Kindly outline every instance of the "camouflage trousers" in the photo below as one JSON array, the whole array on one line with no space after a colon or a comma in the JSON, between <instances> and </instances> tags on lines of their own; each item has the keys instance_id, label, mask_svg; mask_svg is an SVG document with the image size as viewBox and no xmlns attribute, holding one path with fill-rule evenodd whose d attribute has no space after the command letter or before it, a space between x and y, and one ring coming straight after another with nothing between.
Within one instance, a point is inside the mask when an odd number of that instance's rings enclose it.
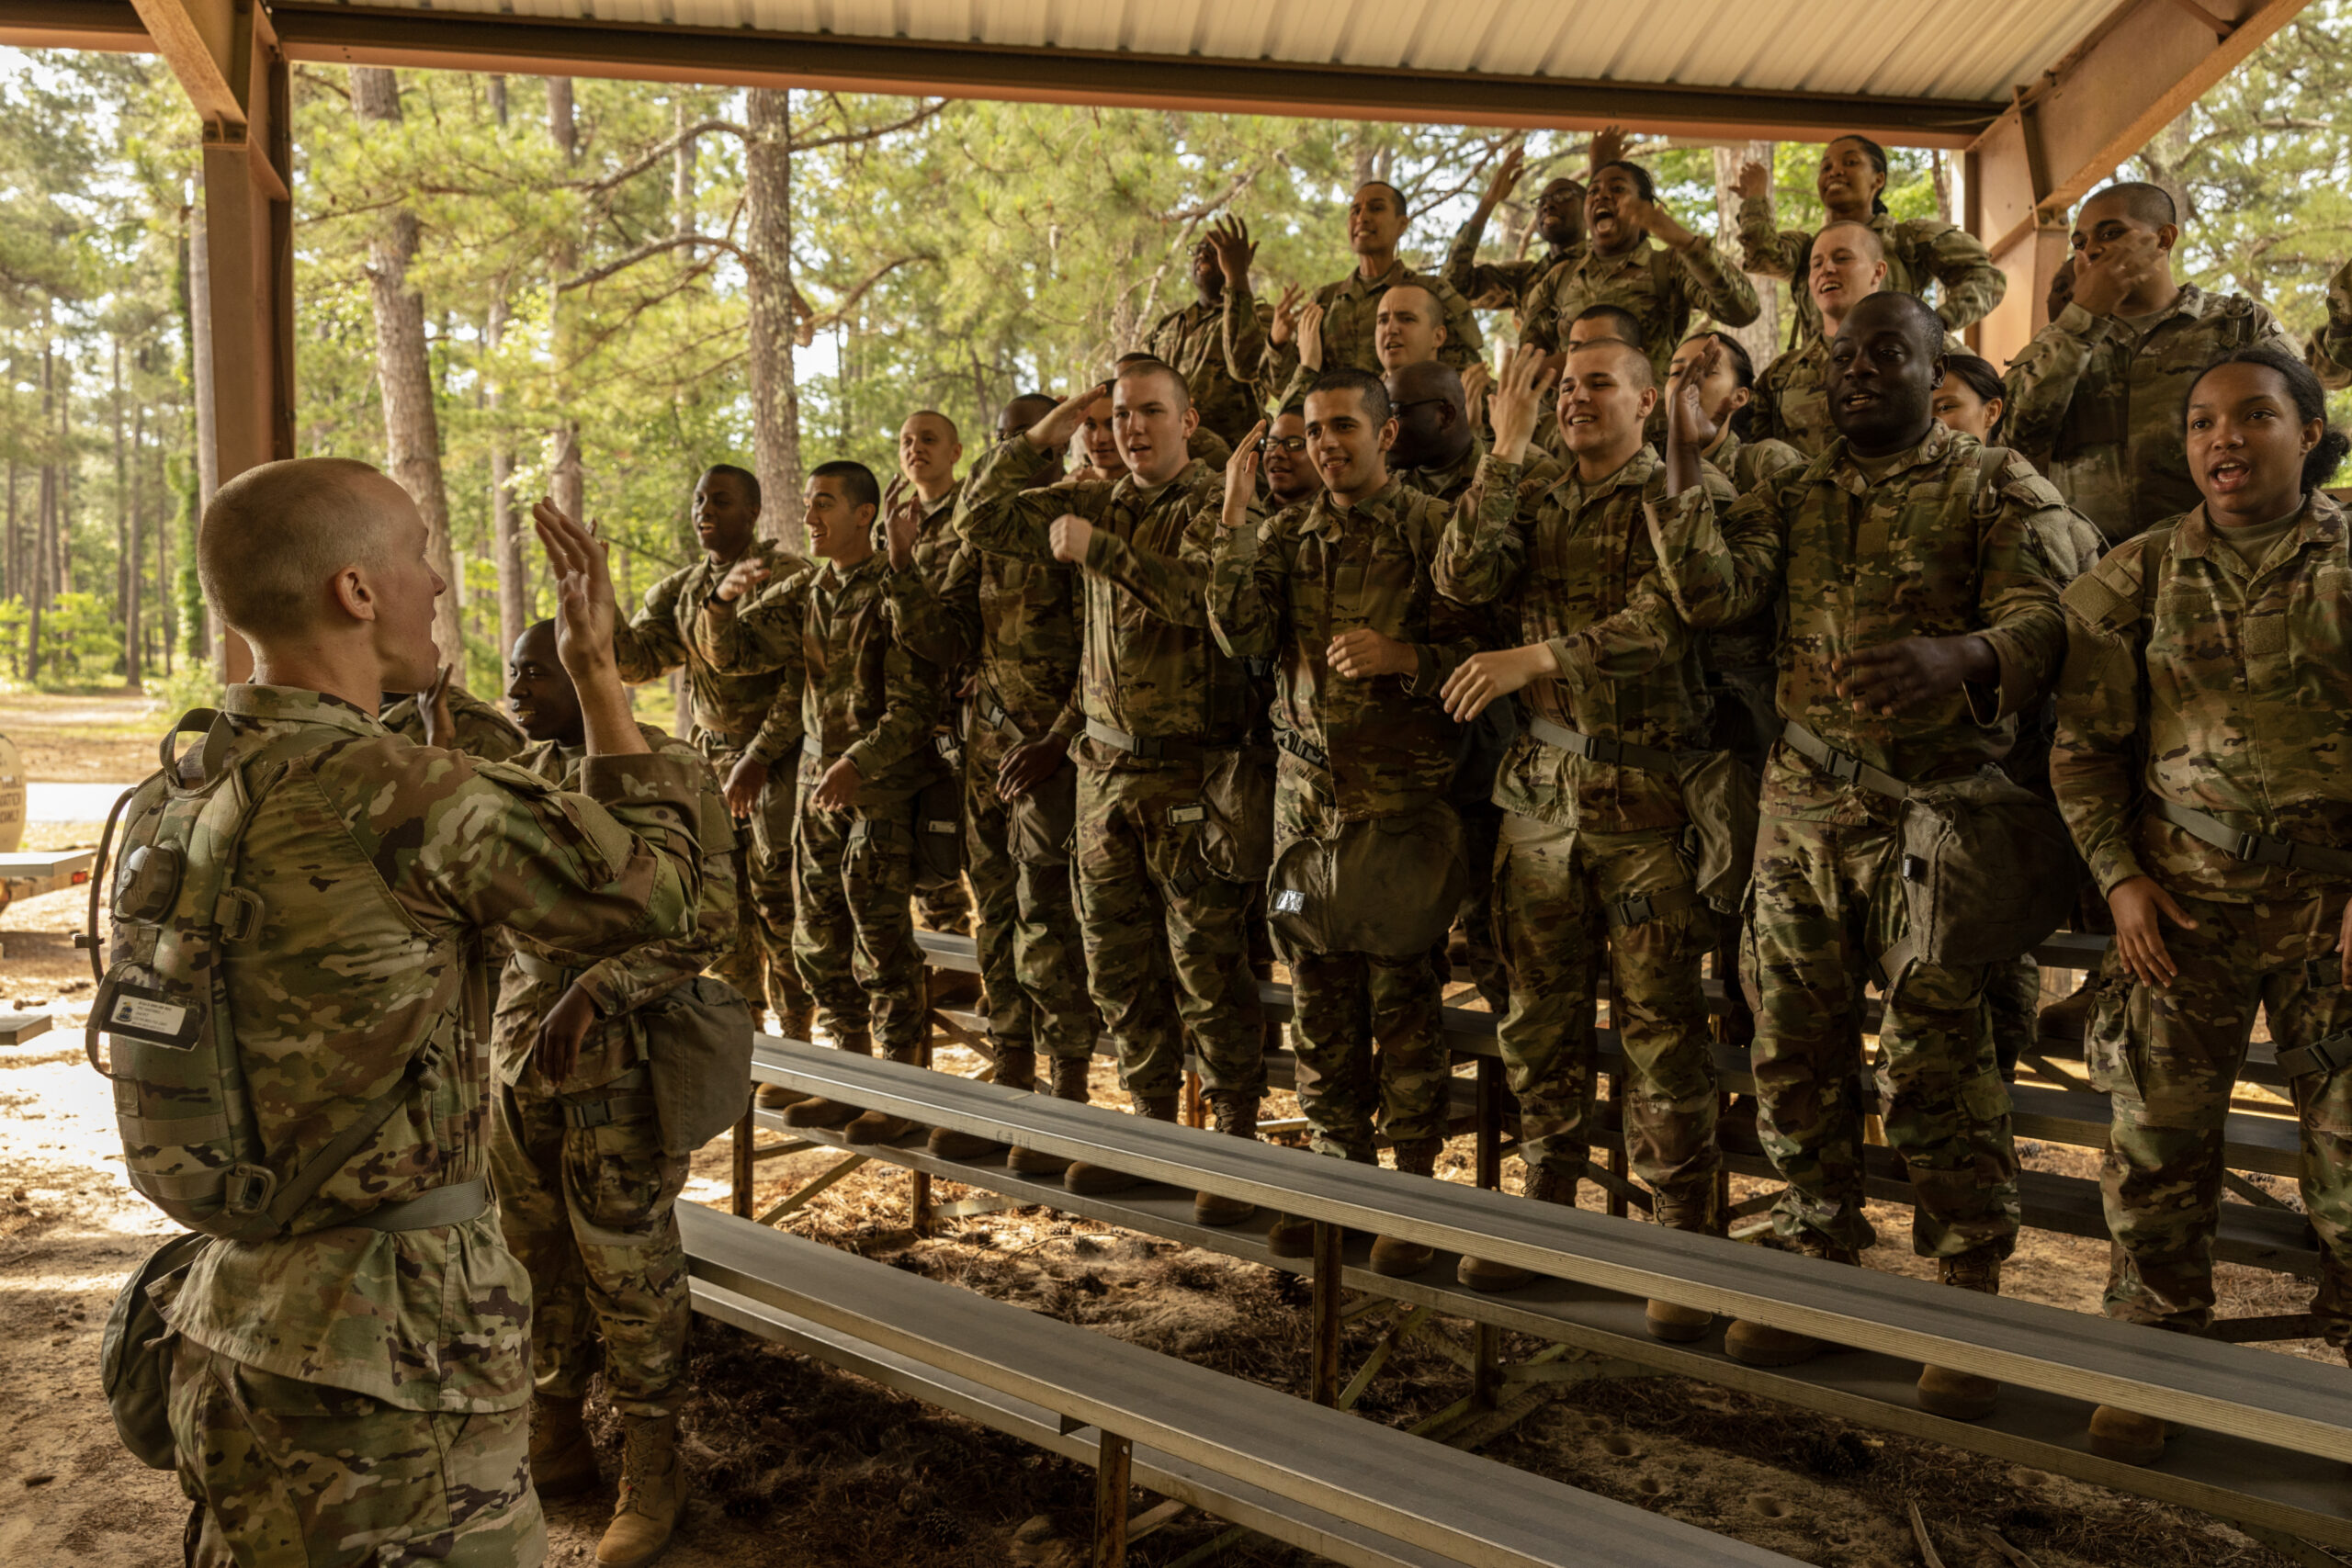
<instances>
[{"instance_id":1,"label":"camouflage trousers","mask_svg":"<svg viewBox=\"0 0 2352 1568\"><path fill-rule=\"evenodd\" d=\"M596 1127L568 1127L562 1099L507 1084L496 1100L491 1170L505 1241L532 1278L532 1377L537 1393L555 1398L581 1398L596 1366L599 1338L606 1391L616 1409L628 1416L670 1415L684 1366L691 1313L688 1280L674 1205L688 1175L688 1159L665 1156L651 1105ZM629 1098L650 1098L642 1086L621 1089Z\"/></svg>"},{"instance_id":2,"label":"camouflage trousers","mask_svg":"<svg viewBox=\"0 0 2352 1568\"><path fill-rule=\"evenodd\" d=\"M1445 1093L1452 1058L1442 1030L1442 984L1426 956L1397 958L1361 952L1317 953L1295 946L1276 934L1276 949L1292 972L1294 1012L1291 1026L1297 1097L1317 1153L1375 1164L1374 1124L1394 1145L1441 1137L1446 1131ZM1326 839L1340 833L1341 823L1336 807L1285 776L1276 787L1276 843L1302 837Z\"/></svg>"},{"instance_id":3,"label":"camouflage trousers","mask_svg":"<svg viewBox=\"0 0 2352 1568\"><path fill-rule=\"evenodd\" d=\"M1091 1056L1099 1023L1086 986L1083 950L1071 895L1071 866L1023 863L1010 854L1008 810L997 789L999 768L1016 740L976 716L965 750L964 785L967 874L974 897L976 950L987 996L989 1037L1001 1044L1077 1060Z\"/></svg>"},{"instance_id":4,"label":"camouflage trousers","mask_svg":"<svg viewBox=\"0 0 2352 1568\"><path fill-rule=\"evenodd\" d=\"M733 855L738 897L737 937L710 970L748 999L756 1016L763 1006L775 1011L788 1032L805 1025L812 1002L793 964L792 809L796 793L789 762L776 764L760 794ZM722 782L741 753L720 745L717 737L703 733L697 738Z\"/></svg>"},{"instance_id":5,"label":"camouflage trousers","mask_svg":"<svg viewBox=\"0 0 2352 1568\"><path fill-rule=\"evenodd\" d=\"M1080 766L1074 891L1091 993L1117 1049L1124 1087L1136 1098L1173 1096L1182 1090L1186 1037L1197 1054L1203 1084L1210 1091L1258 1096L1265 1084L1261 1008L1247 960L1247 913L1257 884L1227 881L1208 869L1201 846L1202 768L1194 764L1116 772Z\"/></svg>"},{"instance_id":6,"label":"camouflage trousers","mask_svg":"<svg viewBox=\"0 0 2352 1568\"><path fill-rule=\"evenodd\" d=\"M910 900L915 848L912 799L837 814L808 805L814 777L802 783L795 840L794 962L815 1003L817 1020L835 1044L859 1048L877 1039L887 1053L912 1053L928 1035L927 977L922 956L913 939Z\"/></svg>"},{"instance_id":7,"label":"camouflage trousers","mask_svg":"<svg viewBox=\"0 0 2352 1568\"><path fill-rule=\"evenodd\" d=\"M2207 1330L2213 1317L2212 1257L2222 1189L2224 1120L2258 1006L2279 1050L2304 1046L2352 1028L2352 994L2338 983L2337 937L2345 902L2341 895L2274 903L2223 903L2181 897L2178 902L2199 925L2193 931L2165 925L2162 938L2179 973L2161 992L2135 983L2111 951L2101 974L2086 1058L2096 1082L2112 1093L2110 1147L2101 1166L2104 1206L2114 1246L2104 1304L2109 1317L2192 1332ZM2352 1344L2352 1070L2298 1077L2291 1086L2301 1129L2302 1200L2322 1245L2321 1278L2312 1306L2331 1346Z\"/></svg>"},{"instance_id":8,"label":"camouflage trousers","mask_svg":"<svg viewBox=\"0 0 2352 1568\"><path fill-rule=\"evenodd\" d=\"M1701 963L1713 939L1713 917L1696 902L1611 927L1611 906L1691 886L1691 874L1671 829L1603 834L1555 826L1515 813L1505 814L1495 863L1496 926L1512 983L1510 1010L1497 1028L1500 1052L1521 1111L1521 1156L1529 1164L1577 1171L1591 1142L1597 994L1601 964L1609 964L1614 1021L1628 1066L1623 1100L1625 1146L1633 1168L1657 1193L1660 1222L1700 1230L1713 1224L1718 1090L1702 987Z\"/></svg>"},{"instance_id":9,"label":"camouflage trousers","mask_svg":"<svg viewBox=\"0 0 2352 1568\"><path fill-rule=\"evenodd\" d=\"M528 1407L469 1414L406 1410L357 1392L300 1382L243 1364L182 1337L175 1351L168 1404L181 1487L195 1505L186 1540L186 1561L194 1568L536 1568L546 1557L546 1529L527 1465Z\"/></svg>"},{"instance_id":10,"label":"camouflage trousers","mask_svg":"<svg viewBox=\"0 0 2352 1568\"><path fill-rule=\"evenodd\" d=\"M1859 1250L1876 1241L1865 1208L1861 1089L1862 992L1876 958L1900 938L1901 897L1894 883L1900 841L1892 828L1800 821L1766 813L1760 823L1741 974L1758 1021L1752 1055L1763 1147L1788 1187L1773 1213L1775 1234L1792 1243L1805 1237ZM2006 1258L2015 1244L2020 1210L2007 1093L1996 1066L1984 998L1986 966L1954 967L1920 961L1893 978L1884 994L1877 1066L1878 1100L1886 1142L1904 1158L1915 1194L1914 1244L1920 1256Z\"/></svg>"},{"instance_id":11,"label":"camouflage trousers","mask_svg":"<svg viewBox=\"0 0 2352 1568\"><path fill-rule=\"evenodd\" d=\"M2028 955L2007 964L1990 965L1984 987L1988 1023L1994 1043L1997 1066L2005 1079L2013 1076L2020 1055L2033 1048L2038 1038L2041 973L2033 956Z\"/></svg>"}]
</instances>

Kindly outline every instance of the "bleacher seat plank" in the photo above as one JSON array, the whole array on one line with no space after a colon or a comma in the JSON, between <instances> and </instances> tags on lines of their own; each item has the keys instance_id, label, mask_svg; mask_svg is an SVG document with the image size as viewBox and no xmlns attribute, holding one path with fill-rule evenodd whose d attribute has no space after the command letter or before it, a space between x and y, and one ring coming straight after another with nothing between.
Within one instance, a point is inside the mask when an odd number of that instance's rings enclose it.
<instances>
[{"instance_id":1,"label":"bleacher seat plank","mask_svg":"<svg viewBox=\"0 0 2352 1568\"><path fill-rule=\"evenodd\" d=\"M1475 1568L1560 1568L1600 1562L1628 1568L1791 1568L1792 1559L960 1289L690 1204L678 1211L694 1277L919 1361L1309 1506L1354 1519L1397 1540Z\"/></svg>"},{"instance_id":2,"label":"bleacher seat plank","mask_svg":"<svg viewBox=\"0 0 2352 1568\"><path fill-rule=\"evenodd\" d=\"M2352 1461L2352 1371L2146 1330L2044 1306L1950 1290L1871 1271L1826 1269L1809 1260L1568 1210L1316 1157L1271 1145L1225 1138L882 1061L766 1038L754 1055L754 1077L900 1115L926 1126L944 1126L1327 1221L1479 1255L1630 1296L1665 1298L1915 1361L1926 1361L2333 1459Z\"/></svg>"}]
</instances>

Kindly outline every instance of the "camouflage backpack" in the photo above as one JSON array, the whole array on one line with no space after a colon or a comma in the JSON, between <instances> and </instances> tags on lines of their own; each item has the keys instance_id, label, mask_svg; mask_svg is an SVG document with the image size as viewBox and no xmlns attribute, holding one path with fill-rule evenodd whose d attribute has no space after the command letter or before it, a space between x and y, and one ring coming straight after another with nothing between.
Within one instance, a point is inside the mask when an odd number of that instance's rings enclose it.
<instances>
[{"instance_id":1,"label":"camouflage backpack","mask_svg":"<svg viewBox=\"0 0 2352 1568\"><path fill-rule=\"evenodd\" d=\"M107 820L91 887L89 929L77 942L89 949L97 986L85 1043L92 1066L111 1079L129 1183L172 1219L207 1235L246 1243L284 1235L296 1213L397 1109L424 1057L306 1163L283 1176L267 1165L225 998L222 962L226 949L258 933L265 912L260 898L232 884L242 840L263 795L299 763L300 751L280 755L269 747L240 755L227 724L209 709L184 715L161 741L161 769L118 802ZM97 926L99 894L107 885L108 855L118 820L126 824L111 886L111 941L101 941ZM177 736L200 730L206 739L187 756L175 755ZM110 1061L100 1058L100 1034L110 1041ZM450 965L448 985L456 985L463 965Z\"/></svg>"}]
</instances>

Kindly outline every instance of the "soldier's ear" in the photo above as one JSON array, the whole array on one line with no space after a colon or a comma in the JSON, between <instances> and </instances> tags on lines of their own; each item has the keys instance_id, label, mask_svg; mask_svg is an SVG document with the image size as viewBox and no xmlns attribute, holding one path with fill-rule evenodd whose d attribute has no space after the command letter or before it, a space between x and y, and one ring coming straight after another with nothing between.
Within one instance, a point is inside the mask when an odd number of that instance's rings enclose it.
<instances>
[{"instance_id":1,"label":"soldier's ear","mask_svg":"<svg viewBox=\"0 0 2352 1568\"><path fill-rule=\"evenodd\" d=\"M2167 223L2158 227L2155 231L2159 250L2168 254L2174 250L2181 231L2177 224Z\"/></svg>"}]
</instances>

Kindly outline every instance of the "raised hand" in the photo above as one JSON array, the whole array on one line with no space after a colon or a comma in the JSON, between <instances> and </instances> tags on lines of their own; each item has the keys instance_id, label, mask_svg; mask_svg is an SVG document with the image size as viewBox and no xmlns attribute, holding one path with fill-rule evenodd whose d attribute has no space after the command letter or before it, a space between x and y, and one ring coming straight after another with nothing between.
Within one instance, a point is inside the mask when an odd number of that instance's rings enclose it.
<instances>
[{"instance_id":1,"label":"raised hand","mask_svg":"<svg viewBox=\"0 0 2352 1568\"><path fill-rule=\"evenodd\" d=\"M1611 163L1623 161L1630 139L1621 126L1609 125L1594 134L1589 144L1590 169L1595 172Z\"/></svg>"},{"instance_id":2,"label":"raised hand","mask_svg":"<svg viewBox=\"0 0 2352 1568\"><path fill-rule=\"evenodd\" d=\"M1324 350L1322 329L1327 309L1319 302L1306 304L1299 312L1297 324L1298 352L1301 364L1309 370L1319 372L1324 368Z\"/></svg>"},{"instance_id":3,"label":"raised hand","mask_svg":"<svg viewBox=\"0 0 2352 1568\"><path fill-rule=\"evenodd\" d=\"M1304 291L1295 284L1284 286L1281 298L1272 313L1267 333L1270 341L1278 345L1289 342L1295 332L1298 303Z\"/></svg>"},{"instance_id":4,"label":"raised hand","mask_svg":"<svg viewBox=\"0 0 2352 1568\"><path fill-rule=\"evenodd\" d=\"M1547 364L1548 355L1538 345L1521 344L1511 350L1503 364L1492 399L1493 452L1500 460L1516 463L1521 460L1540 418L1543 391L1555 376Z\"/></svg>"},{"instance_id":5,"label":"raised hand","mask_svg":"<svg viewBox=\"0 0 2352 1568\"><path fill-rule=\"evenodd\" d=\"M577 683L601 671L616 668L612 637L618 615L608 567L608 546L544 498L534 506L534 525L547 556L559 603L557 629L560 660Z\"/></svg>"},{"instance_id":6,"label":"raised hand","mask_svg":"<svg viewBox=\"0 0 2352 1568\"><path fill-rule=\"evenodd\" d=\"M887 536L889 562L894 570L904 571L912 565L914 546L918 537L922 518L922 509L918 499L910 496L888 512Z\"/></svg>"},{"instance_id":7,"label":"raised hand","mask_svg":"<svg viewBox=\"0 0 2352 1568\"><path fill-rule=\"evenodd\" d=\"M1735 190L1743 199L1753 200L1770 196L1772 186L1772 172L1764 163L1754 160L1743 161L1735 183Z\"/></svg>"},{"instance_id":8,"label":"raised hand","mask_svg":"<svg viewBox=\"0 0 2352 1568\"><path fill-rule=\"evenodd\" d=\"M713 597L723 603L734 604L767 581L772 574L768 566L748 555L735 562L722 577L713 592Z\"/></svg>"},{"instance_id":9,"label":"raised hand","mask_svg":"<svg viewBox=\"0 0 2352 1568\"><path fill-rule=\"evenodd\" d=\"M1464 368L1461 374L1464 398L1464 406L1469 424L1475 429L1482 423L1485 401L1493 389L1493 378L1482 360Z\"/></svg>"},{"instance_id":10,"label":"raised hand","mask_svg":"<svg viewBox=\"0 0 2352 1568\"><path fill-rule=\"evenodd\" d=\"M1719 341L1710 336L1703 352L1669 374L1666 395L1668 403L1668 436L1670 446L1678 444L1694 454L1703 453L1713 444L1719 430L1705 405L1703 384L1720 366L1724 353Z\"/></svg>"},{"instance_id":11,"label":"raised hand","mask_svg":"<svg viewBox=\"0 0 2352 1568\"><path fill-rule=\"evenodd\" d=\"M1481 209L1489 212L1510 195L1523 176L1525 162L1525 146L1523 141L1515 143L1505 152L1498 164L1480 202Z\"/></svg>"},{"instance_id":12,"label":"raised hand","mask_svg":"<svg viewBox=\"0 0 2352 1568\"><path fill-rule=\"evenodd\" d=\"M1624 221L1639 227L1670 249L1686 250L1699 243L1699 236L1680 223L1661 204L1643 200L1636 194L1626 197L1621 204L1621 217Z\"/></svg>"},{"instance_id":13,"label":"raised hand","mask_svg":"<svg viewBox=\"0 0 2352 1568\"><path fill-rule=\"evenodd\" d=\"M1229 529L1240 526L1255 501L1258 472L1262 459L1262 445L1270 424L1261 418L1233 450L1225 471L1223 506L1220 518L1221 526Z\"/></svg>"},{"instance_id":14,"label":"raised hand","mask_svg":"<svg viewBox=\"0 0 2352 1568\"><path fill-rule=\"evenodd\" d=\"M1074 392L1032 425L1025 434L1032 446L1041 452L1058 452L1067 447L1083 422L1088 412L1109 389L1109 382L1090 384Z\"/></svg>"},{"instance_id":15,"label":"raised hand","mask_svg":"<svg viewBox=\"0 0 2352 1568\"><path fill-rule=\"evenodd\" d=\"M2111 315L2132 290L2165 266L2165 254L2154 235L2133 231L2106 245L2097 262L2086 260L2079 252L2075 257L2072 299L2095 317Z\"/></svg>"},{"instance_id":16,"label":"raised hand","mask_svg":"<svg viewBox=\"0 0 2352 1568\"><path fill-rule=\"evenodd\" d=\"M1250 270L1254 262L1258 246L1250 239L1245 223L1239 218L1227 215L1210 229L1207 238L1214 251L1221 272L1228 287L1246 288Z\"/></svg>"}]
</instances>

